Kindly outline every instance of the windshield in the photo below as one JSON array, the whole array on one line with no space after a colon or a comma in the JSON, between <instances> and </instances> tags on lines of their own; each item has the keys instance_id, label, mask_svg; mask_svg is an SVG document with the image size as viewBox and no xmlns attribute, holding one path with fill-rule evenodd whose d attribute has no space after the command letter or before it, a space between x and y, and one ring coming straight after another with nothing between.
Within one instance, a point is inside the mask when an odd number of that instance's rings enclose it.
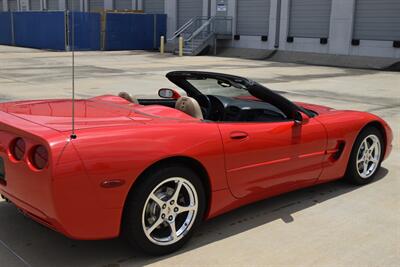
<instances>
[{"instance_id":1,"label":"windshield","mask_svg":"<svg viewBox=\"0 0 400 267\"><path fill-rule=\"evenodd\" d=\"M233 84L228 82L210 78L205 79L188 79L188 83L189 82L204 95L215 95L229 97L234 97L251 96L244 86L240 84Z\"/></svg>"}]
</instances>

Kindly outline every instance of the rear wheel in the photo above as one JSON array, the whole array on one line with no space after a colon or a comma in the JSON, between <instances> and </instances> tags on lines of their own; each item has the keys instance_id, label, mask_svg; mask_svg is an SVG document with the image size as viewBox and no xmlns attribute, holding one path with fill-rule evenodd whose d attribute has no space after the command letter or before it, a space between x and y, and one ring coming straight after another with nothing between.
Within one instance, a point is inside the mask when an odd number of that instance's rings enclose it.
<instances>
[{"instance_id":1,"label":"rear wheel","mask_svg":"<svg viewBox=\"0 0 400 267\"><path fill-rule=\"evenodd\" d=\"M361 185L366 184L372 181L375 177L377 172L380 168L383 156L383 140L381 132L377 128L373 127L368 127L363 130L357 138L353 148L346 173L346 177L350 182L354 184Z\"/></svg>"},{"instance_id":2,"label":"rear wheel","mask_svg":"<svg viewBox=\"0 0 400 267\"><path fill-rule=\"evenodd\" d=\"M124 232L129 241L144 252L155 255L160 255L173 252L183 246L188 240L197 226L201 223L205 208L205 196L203 187L197 175L190 169L180 166L175 166L171 167L166 167L150 172L133 191L128 199L124 214Z\"/></svg>"}]
</instances>

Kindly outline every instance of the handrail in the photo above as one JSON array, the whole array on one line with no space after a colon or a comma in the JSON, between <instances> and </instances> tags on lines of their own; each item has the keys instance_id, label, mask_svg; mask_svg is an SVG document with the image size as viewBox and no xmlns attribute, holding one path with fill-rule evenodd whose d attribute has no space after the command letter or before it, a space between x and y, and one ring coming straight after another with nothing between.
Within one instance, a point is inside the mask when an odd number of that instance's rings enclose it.
<instances>
[{"instance_id":1,"label":"handrail","mask_svg":"<svg viewBox=\"0 0 400 267\"><path fill-rule=\"evenodd\" d=\"M229 16L213 16L211 17L195 17L190 20L182 26L179 30L175 32L173 37L167 40L170 42L178 37L182 36L184 41L184 46L192 52L189 53L196 53L193 51L196 51L206 43L210 42L211 38L216 39L219 35L222 38L227 38L224 36L233 34L233 18ZM202 40L201 43L197 42L195 40ZM172 42L173 45L176 46L176 42Z\"/></svg>"},{"instance_id":2,"label":"handrail","mask_svg":"<svg viewBox=\"0 0 400 267\"><path fill-rule=\"evenodd\" d=\"M195 19L197 18L195 17L193 18L188 21L176 31L174 33L173 37L170 39L168 40L172 40L176 38L177 37L192 24L193 24Z\"/></svg>"},{"instance_id":3,"label":"handrail","mask_svg":"<svg viewBox=\"0 0 400 267\"><path fill-rule=\"evenodd\" d=\"M196 16L198 17L194 17L188 21L183 25L176 31L175 31L173 36L169 39L166 40L168 41L172 41L178 37L186 30L192 25L194 24L194 22L200 19L208 19L208 17L200 16Z\"/></svg>"},{"instance_id":4,"label":"handrail","mask_svg":"<svg viewBox=\"0 0 400 267\"><path fill-rule=\"evenodd\" d=\"M210 25L213 20L214 22L215 17L210 18L206 23L205 23L200 27L186 40L184 41L188 42L190 41L195 37L202 32L204 28L209 26Z\"/></svg>"},{"instance_id":5,"label":"handrail","mask_svg":"<svg viewBox=\"0 0 400 267\"><path fill-rule=\"evenodd\" d=\"M223 17L213 16L205 23L194 32L192 34L187 40L184 41L188 42L190 41L198 35L207 27L211 24L218 19L218 20L222 19L228 21L228 20L232 21L232 18L230 17ZM231 26L231 33L232 31L232 24ZM215 30L210 30L213 31Z\"/></svg>"}]
</instances>

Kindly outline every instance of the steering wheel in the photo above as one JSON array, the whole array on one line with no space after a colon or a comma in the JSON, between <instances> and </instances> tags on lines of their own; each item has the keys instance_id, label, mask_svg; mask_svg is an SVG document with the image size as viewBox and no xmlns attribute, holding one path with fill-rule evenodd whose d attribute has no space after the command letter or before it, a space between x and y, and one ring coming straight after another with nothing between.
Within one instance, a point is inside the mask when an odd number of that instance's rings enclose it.
<instances>
[{"instance_id":1,"label":"steering wheel","mask_svg":"<svg viewBox=\"0 0 400 267\"><path fill-rule=\"evenodd\" d=\"M210 117L212 109L212 104L208 96L206 95L200 94L192 97L199 103L203 114L204 119L208 119Z\"/></svg>"}]
</instances>

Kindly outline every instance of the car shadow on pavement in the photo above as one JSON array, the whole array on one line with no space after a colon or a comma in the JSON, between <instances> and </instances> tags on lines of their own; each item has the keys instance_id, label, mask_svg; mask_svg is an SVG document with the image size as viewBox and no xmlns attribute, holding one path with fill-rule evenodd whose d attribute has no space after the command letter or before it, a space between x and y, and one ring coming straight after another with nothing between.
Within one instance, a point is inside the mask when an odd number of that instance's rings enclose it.
<instances>
[{"instance_id":1,"label":"car shadow on pavement","mask_svg":"<svg viewBox=\"0 0 400 267\"><path fill-rule=\"evenodd\" d=\"M122 239L95 241L81 241L71 240L34 222L20 214L12 204L0 201L0 258L15 256L15 266L29 265L34 266L99 266L116 267L122 265L141 266L162 260L244 232L276 220L282 220L287 223L295 223L292 214L331 199L353 191L361 187L350 185L343 181L332 182L293 192L245 206L204 223L185 247L176 253L162 257L151 257L134 250ZM388 169L382 168L377 175L374 183L378 182L388 174ZM373 186L372 184L366 186Z\"/></svg>"}]
</instances>

